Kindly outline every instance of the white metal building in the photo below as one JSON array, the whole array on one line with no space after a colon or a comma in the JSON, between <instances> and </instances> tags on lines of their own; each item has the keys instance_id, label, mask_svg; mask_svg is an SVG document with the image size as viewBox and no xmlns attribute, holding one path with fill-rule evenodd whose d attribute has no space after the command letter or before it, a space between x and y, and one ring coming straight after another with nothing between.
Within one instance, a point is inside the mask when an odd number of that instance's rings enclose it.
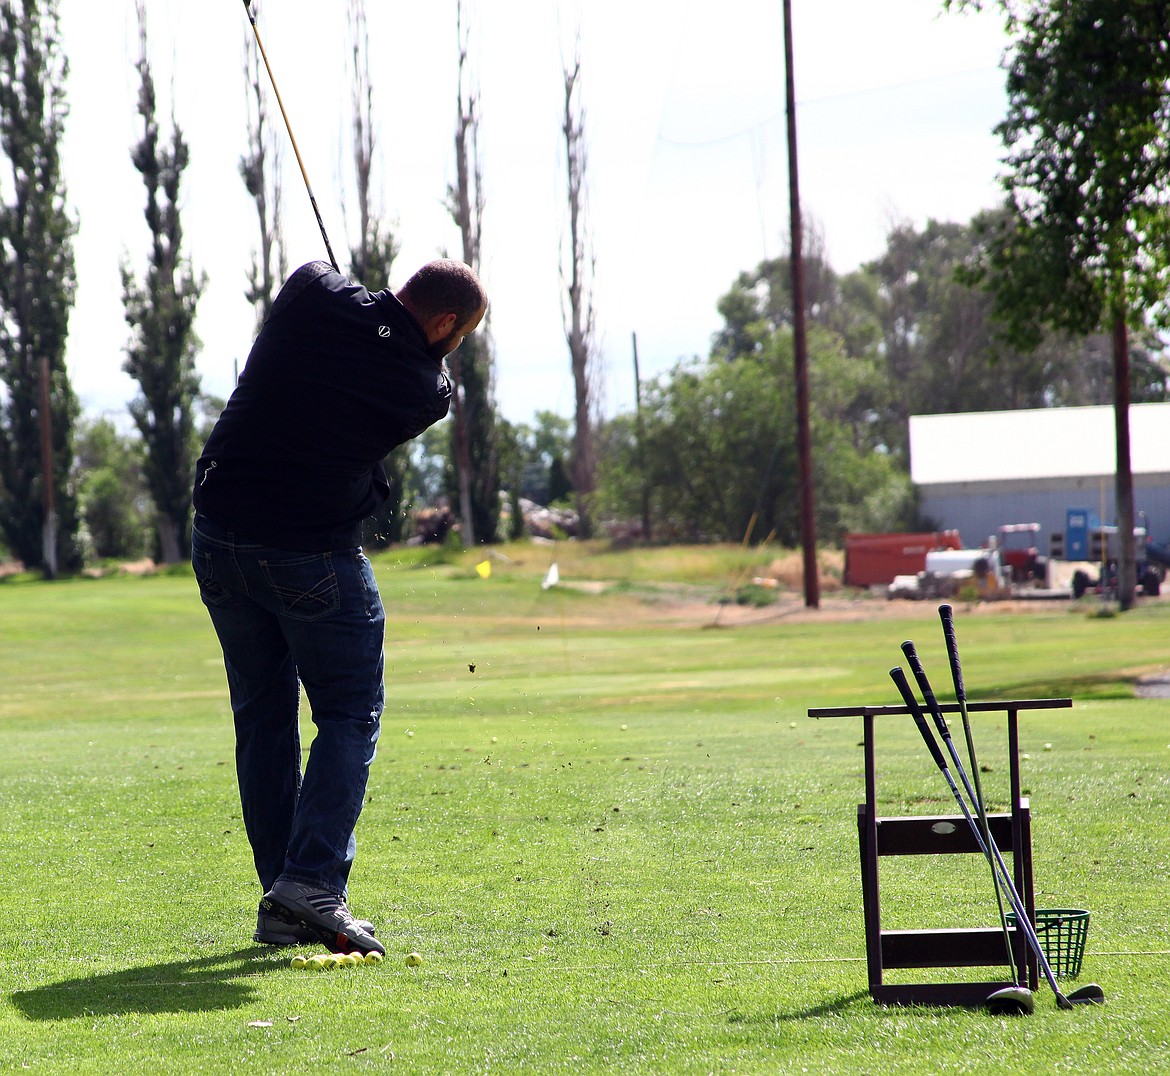
<instances>
[{"instance_id":1,"label":"white metal building","mask_svg":"<svg viewBox=\"0 0 1170 1076\"><path fill-rule=\"evenodd\" d=\"M1114 413L1112 406L1083 407L914 416L909 421L911 479L921 495L921 511L939 527L958 530L966 547L980 546L1004 524L1039 523L1044 552L1051 534L1064 532L1069 509L1084 510L1107 524L1116 523L1115 490L1116 456ZM1146 526L1149 536L1162 544L1170 540L1170 403L1134 404L1130 410L1131 466L1133 471L1135 523Z\"/></svg>"}]
</instances>

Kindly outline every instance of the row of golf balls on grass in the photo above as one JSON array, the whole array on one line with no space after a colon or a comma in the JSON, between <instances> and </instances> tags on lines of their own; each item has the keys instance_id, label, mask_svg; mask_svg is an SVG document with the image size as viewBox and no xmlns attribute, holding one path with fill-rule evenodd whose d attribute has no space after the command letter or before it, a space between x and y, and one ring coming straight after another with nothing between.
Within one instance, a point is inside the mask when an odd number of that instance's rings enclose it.
<instances>
[{"instance_id":1,"label":"row of golf balls on grass","mask_svg":"<svg viewBox=\"0 0 1170 1076\"><path fill-rule=\"evenodd\" d=\"M290 962L292 968L299 970L317 970L321 971L363 964L380 964L384 956L374 950L364 955L355 952L346 954L334 953L323 954L310 957L294 956ZM416 952L412 952L404 959L407 966L418 966L422 964L422 957Z\"/></svg>"}]
</instances>

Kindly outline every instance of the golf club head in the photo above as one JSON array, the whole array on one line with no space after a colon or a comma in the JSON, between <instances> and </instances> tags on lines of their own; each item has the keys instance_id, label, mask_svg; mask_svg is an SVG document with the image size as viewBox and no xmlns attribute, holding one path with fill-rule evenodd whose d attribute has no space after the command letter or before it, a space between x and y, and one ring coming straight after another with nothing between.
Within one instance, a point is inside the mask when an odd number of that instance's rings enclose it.
<instances>
[{"instance_id":1,"label":"golf club head","mask_svg":"<svg viewBox=\"0 0 1170 1076\"><path fill-rule=\"evenodd\" d=\"M1034 1012L1035 1002L1033 992L1023 987L1013 986L994 991L987 999L985 1005L991 1015L1008 1015L1015 1016L1030 1015Z\"/></svg>"},{"instance_id":2,"label":"golf club head","mask_svg":"<svg viewBox=\"0 0 1170 1076\"><path fill-rule=\"evenodd\" d=\"M1066 996L1071 1004L1103 1004L1105 1000L1105 994L1102 988L1094 982L1081 987Z\"/></svg>"}]
</instances>

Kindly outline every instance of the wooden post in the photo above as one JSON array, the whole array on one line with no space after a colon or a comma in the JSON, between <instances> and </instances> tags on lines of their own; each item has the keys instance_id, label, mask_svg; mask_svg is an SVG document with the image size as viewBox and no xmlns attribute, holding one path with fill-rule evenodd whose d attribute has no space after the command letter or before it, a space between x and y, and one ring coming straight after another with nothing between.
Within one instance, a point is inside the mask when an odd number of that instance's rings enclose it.
<instances>
[{"instance_id":1,"label":"wooden post","mask_svg":"<svg viewBox=\"0 0 1170 1076\"><path fill-rule=\"evenodd\" d=\"M812 472L809 411L808 366L802 251L802 229L798 174L791 8L791 0L783 0L784 21L790 206L791 267L793 312L794 360L796 386L797 436L804 594L806 608L819 608L819 585L816 552L815 501Z\"/></svg>"}]
</instances>

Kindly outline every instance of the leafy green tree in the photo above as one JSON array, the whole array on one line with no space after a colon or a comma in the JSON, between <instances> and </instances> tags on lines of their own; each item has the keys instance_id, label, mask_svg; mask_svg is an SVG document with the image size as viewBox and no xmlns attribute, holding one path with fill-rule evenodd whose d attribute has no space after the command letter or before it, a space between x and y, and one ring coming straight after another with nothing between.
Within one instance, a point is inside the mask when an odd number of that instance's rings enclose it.
<instances>
[{"instance_id":1,"label":"leafy green tree","mask_svg":"<svg viewBox=\"0 0 1170 1076\"><path fill-rule=\"evenodd\" d=\"M179 208L180 180L189 160L188 148L175 122L170 147L162 147L156 115L156 96L148 57L144 0L138 2L140 56L136 64L140 79L138 111L144 123L143 136L133 149L132 161L143 179L147 196L145 214L152 241L145 281L140 286L125 259L121 269L125 318L132 331L123 369L139 383L140 393L130 404L130 413L146 447L145 474L156 512L155 524L162 562L177 563L190 554L191 489L198 446L195 422L195 402L201 387L194 360L200 344L194 332L196 308L204 283L181 253L182 231Z\"/></svg>"},{"instance_id":2,"label":"leafy green tree","mask_svg":"<svg viewBox=\"0 0 1170 1076\"><path fill-rule=\"evenodd\" d=\"M11 202L0 202L0 530L13 556L49 575L81 566L76 498L69 481L73 452L73 428L80 411L64 363L69 314L74 298L76 281L72 243L76 228L66 209L66 185L59 154L67 112L65 88L69 66L61 47L58 11L56 0L6 0L0 4L0 145L8 168L0 177L0 190L11 191ZM47 455L42 452L42 432L50 433ZM41 405L47 393L48 415Z\"/></svg>"},{"instance_id":3,"label":"leafy green tree","mask_svg":"<svg viewBox=\"0 0 1170 1076\"><path fill-rule=\"evenodd\" d=\"M930 220L921 231L908 224L896 225L888 235L886 252L862 269L876 282L874 316L881 328L881 353L888 385L881 410L882 439L895 452L905 457L907 420L911 414L960 412L1044 406L1049 371L1041 355L1023 353L1000 340L991 313L991 301L984 291L964 278L971 265L980 259L983 223L961 224Z\"/></svg>"},{"instance_id":4,"label":"leafy green tree","mask_svg":"<svg viewBox=\"0 0 1170 1076\"><path fill-rule=\"evenodd\" d=\"M534 415L532 423L517 424L512 430L518 456L520 494L536 504L549 505L555 500L566 499L572 491L567 465L573 451L573 426L571 420L547 410L538 410Z\"/></svg>"},{"instance_id":5,"label":"leafy green tree","mask_svg":"<svg viewBox=\"0 0 1170 1076\"><path fill-rule=\"evenodd\" d=\"M92 554L101 559L138 559L147 553L147 541L151 526L151 502L144 475L144 453L141 438L123 435L107 417L93 420L83 419L79 425L75 471L81 509Z\"/></svg>"},{"instance_id":6,"label":"leafy green tree","mask_svg":"<svg viewBox=\"0 0 1170 1076\"><path fill-rule=\"evenodd\" d=\"M787 255L762 261L754 270L741 273L727 294L718 301L717 308L725 323L714 337L713 356L729 361L761 352L774 332L793 323L790 259ZM803 224L805 240L803 258L807 320L809 325L828 329L839 336L848 355L860 355L878 342L878 332L871 302L857 302L856 288L849 276L841 277L832 269L826 258L823 234L812 220Z\"/></svg>"},{"instance_id":7,"label":"leafy green tree","mask_svg":"<svg viewBox=\"0 0 1170 1076\"><path fill-rule=\"evenodd\" d=\"M441 501L449 488L449 433L445 426L449 422L449 418L430 427L410 443L410 452L406 486L407 492L404 507L408 513L418 507L435 505Z\"/></svg>"},{"instance_id":8,"label":"leafy green tree","mask_svg":"<svg viewBox=\"0 0 1170 1076\"><path fill-rule=\"evenodd\" d=\"M1003 226L990 236L984 277L995 298L995 311L1019 346L1035 346L1046 326L1081 335L1106 331L1112 342L1117 469L1116 494L1119 533L1118 596L1122 609L1131 607L1135 593L1133 480L1129 454L1130 330L1151 320L1170 324L1170 109L1167 105L1170 76L1170 8L1153 0L1062 0L1048 3L999 0L1012 41L1008 57L1008 114L998 129L1006 149L1007 214ZM981 0L948 0L947 7L981 8Z\"/></svg>"},{"instance_id":9,"label":"leafy green tree","mask_svg":"<svg viewBox=\"0 0 1170 1076\"><path fill-rule=\"evenodd\" d=\"M499 450L499 468L502 496L506 496L508 505L507 516L507 525L503 536L508 540L519 540L526 532L521 501L524 473L524 460L520 437L520 429L509 422L503 416L499 416L497 426L497 442Z\"/></svg>"},{"instance_id":10,"label":"leafy green tree","mask_svg":"<svg viewBox=\"0 0 1170 1076\"><path fill-rule=\"evenodd\" d=\"M643 490L648 478L656 539L692 541L761 541L771 536L783 544L798 545L800 536L791 331L782 328L773 334L759 353L737 361L685 362L642 388L640 456L633 417L626 416L605 426L598 506L607 517L638 518ZM888 454L854 446L852 429L818 411L816 385L829 376L832 364L846 362L833 335L818 329L809 337L814 479L817 484L817 532L833 538L865 521L865 504L884 522L910 510L907 478Z\"/></svg>"}]
</instances>

